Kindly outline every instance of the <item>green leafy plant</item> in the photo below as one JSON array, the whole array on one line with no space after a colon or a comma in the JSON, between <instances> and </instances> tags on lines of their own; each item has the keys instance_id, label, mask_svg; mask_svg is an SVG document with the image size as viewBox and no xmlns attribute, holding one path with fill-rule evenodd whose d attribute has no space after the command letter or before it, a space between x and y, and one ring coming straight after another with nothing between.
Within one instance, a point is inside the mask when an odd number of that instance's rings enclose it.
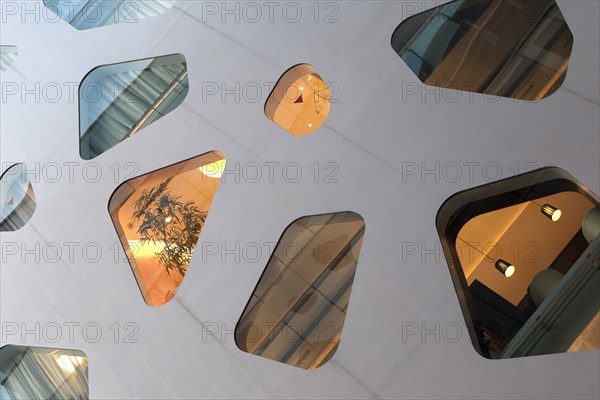
<instances>
[{"instance_id":1,"label":"green leafy plant","mask_svg":"<svg viewBox=\"0 0 600 400\"><path fill-rule=\"evenodd\" d=\"M168 178L153 188L144 190L140 196L134 203L134 210L133 219L140 224L137 232L140 236L142 244L150 242L164 244L164 248L160 251L155 253L156 258L169 276L173 270L184 276L191 258L207 215L207 211L200 211L193 201L184 202L180 201L181 196L174 196L169 190L168 186L173 178Z\"/></svg>"}]
</instances>

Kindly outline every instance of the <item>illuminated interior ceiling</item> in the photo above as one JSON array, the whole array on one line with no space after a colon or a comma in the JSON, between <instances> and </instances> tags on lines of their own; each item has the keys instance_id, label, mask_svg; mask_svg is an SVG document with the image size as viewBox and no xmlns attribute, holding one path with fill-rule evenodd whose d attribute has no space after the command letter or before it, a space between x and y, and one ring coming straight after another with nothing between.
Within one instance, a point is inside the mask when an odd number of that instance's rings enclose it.
<instances>
[{"instance_id":1,"label":"illuminated interior ceiling","mask_svg":"<svg viewBox=\"0 0 600 400\"><path fill-rule=\"evenodd\" d=\"M554 93L562 84L566 76L573 44L573 36L555 0L456 0L411 17L402 22L393 34L392 45L394 49L423 83L434 86L526 100L540 100Z\"/></svg>"},{"instance_id":2,"label":"illuminated interior ceiling","mask_svg":"<svg viewBox=\"0 0 600 400\"><path fill-rule=\"evenodd\" d=\"M13 64L16 59L18 54L18 50L16 46L10 46L0 45L0 71L6 71Z\"/></svg>"},{"instance_id":3,"label":"illuminated interior ceiling","mask_svg":"<svg viewBox=\"0 0 600 400\"><path fill-rule=\"evenodd\" d=\"M0 231L15 231L23 227L32 217L36 208L36 199L31 181L24 164L15 164L7 169L0 177Z\"/></svg>"},{"instance_id":4,"label":"illuminated interior ceiling","mask_svg":"<svg viewBox=\"0 0 600 400\"><path fill-rule=\"evenodd\" d=\"M527 294L528 287L537 273L549 267L572 239L581 229L583 218L595 205L578 192L563 192L512 206L477 216L464 225L458 234L457 249L462 269L469 286L476 279L516 306L520 303ZM514 275L508 279L498 273L494 266L495 260L505 259L516 267ZM551 204L562 211L562 217L556 222L544 217L540 210L541 204Z\"/></svg>"},{"instance_id":5,"label":"illuminated interior ceiling","mask_svg":"<svg viewBox=\"0 0 600 400\"><path fill-rule=\"evenodd\" d=\"M143 297L149 306L160 306L171 300L183 280L215 195L225 163L225 158L222 153L214 151L126 181L115 190L109 202L109 211Z\"/></svg>"},{"instance_id":6,"label":"illuminated interior ceiling","mask_svg":"<svg viewBox=\"0 0 600 400\"><path fill-rule=\"evenodd\" d=\"M299 64L286 71L279 79L269 96L265 104L265 113L268 118L292 134L299 136L310 134L321 126L329 114L330 108L330 89L312 66L307 64Z\"/></svg>"},{"instance_id":7,"label":"illuminated interior ceiling","mask_svg":"<svg viewBox=\"0 0 600 400\"><path fill-rule=\"evenodd\" d=\"M120 23L130 24L137 23L143 19L156 16L165 12L174 5L175 0L62 0L43 0L45 6L59 17L67 22L78 30L85 30Z\"/></svg>"},{"instance_id":8,"label":"illuminated interior ceiling","mask_svg":"<svg viewBox=\"0 0 600 400\"><path fill-rule=\"evenodd\" d=\"M334 355L340 341L365 228L364 219L351 211L299 218L285 229L236 327L236 342L240 350L305 369L314 369L326 363Z\"/></svg>"},{"instance_id":9,"label":"illuminated interior ceiling","mask_svg":"<svg viewBox=\"0 0 600 400\"><path fill-rule=\"evenodd\" d=\"M0 348L0 398L4 400L31 399L89 399L88 376L88 365L87 356L82 351L8 345Z\"/></svg>"},{"instance_id":10,"label":"illuminated interior ceiling","mask_svg":"<svg viewBox=\"0 0 600 400\"><path fill-rule=\"evenodd\" d=\"M97 67L88 73L81 83L79 91L80 129L80 154L83 159L92 159L139 132L139 131L175 109L183 102L189 90L187 63L184 56L180 54L164 56Z\"/></svg>"},{"instance_id":11,"label":"illuminated interior ceiling","mask_svg":"<svg viewBox=\"0 0 600 400\"><path fill-rule=\"evenodd\" d=\"M571 352L600 349L600 311L585 328L582 332L572 344L567 351Z\"/></svg>"}]
</instances>

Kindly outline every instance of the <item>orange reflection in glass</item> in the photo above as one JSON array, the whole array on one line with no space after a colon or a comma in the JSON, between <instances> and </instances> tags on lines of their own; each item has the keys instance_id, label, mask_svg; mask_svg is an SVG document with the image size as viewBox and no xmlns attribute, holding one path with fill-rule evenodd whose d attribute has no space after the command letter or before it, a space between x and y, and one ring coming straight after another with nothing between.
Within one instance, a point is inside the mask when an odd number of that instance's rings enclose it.
<instances>
[{"instance_id":1,"label":"orange reflection in glass","mask_svg":"<svg viewBox=\"0 0 600 400\"><path fill-rule=\"evenodd\" d=\"M243 351L305 369L315 369L325 364L335 353L341 338L352 286L365 229L365 223L361 216L353 212L341 212L300 218L287 227L278 243L236 327L235 334L237 346Z\"/></svg>"},{"instance_id":2,"label":"orange reflection in glass","mask_svg":"<svg viewBox=\"0 0 600 400\"><path fill-rule=\"evenodd\" d=\"M292 134L300 136L309 134L321 126L329 114L330 108L330 91L327 85L312 66L308 64L299 64L286 71L281 77L270 94L265 105L265 113L268 118Z\"/></svg>"},{"instance_id":3,"label":"orange reflection in glass","mask_svg":"<svg viewBox=\"0 0 600 400\"><path fill-rule=\"evenodd\" d=\"M149 306L160 306L171 300L183 280L205 222L225 165L225 158L222 153L214 151L141 176L125 182L116 189L109 202L109 211L117 232L145 301Z\"/></svg>"}]
</instances>

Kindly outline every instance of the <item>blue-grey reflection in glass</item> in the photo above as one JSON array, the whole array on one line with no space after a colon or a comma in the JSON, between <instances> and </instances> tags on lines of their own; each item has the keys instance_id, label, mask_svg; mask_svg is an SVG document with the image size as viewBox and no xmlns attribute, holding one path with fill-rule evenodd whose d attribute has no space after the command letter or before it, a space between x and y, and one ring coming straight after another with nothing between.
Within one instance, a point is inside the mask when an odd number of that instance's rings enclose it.
<instances>
[{"instance_id":1,"label":"blue-grey reflection in glass","mask_svg":"<svg viewBox=\"0 0 600 400\"><path fill-rule=\"evenodd\" d=\"M44 6L78 30L83 30L121 23L129 24L133 24L137 23L143 19L156 16L162 14L172 7L176 0L43 0Z\"/></svg>"},{"instance_id":2,"label":"blue-grey reflection in glass","mask_svg":"<svg viewBox=\"0 0 600 400\"><path fill-rule=\"evenodd\" d=\"M562 84L566 76L573 44L573 36L555 0L456 0L408 18L399 25L392 36L392 47L423 83L439 87L513 98L524 100L540 100L554 93Z\"/></svg>"},{"instance_id":3,"label":"blue-grey reflection in glass","mask_svg":"<svg viewBox=\"0 0 600 400\"><path fill-rule=\"evenodd\" d=\"M80 154L83 159L92 159L135 134L148 125L177 108L184 100L188 92L188 72L185 57L180 54L164 56L97 67L88 74L81 83L79 90L80 136Z\"/></svg>"},{"instance_id":4,"label":"blue-grey reflection in glass","mask_svg":"<svg viewBox=\"0 0 600 400\"><path fill-rule=\"evenodd\" d=\"M87 356L82 351L8 345L0 348L0 399L4 400L39 399L89 399L88 369Z\"/></svg>"},{"instance_id":5,"label":"blue-grey reflection in glass","mask_svg":"<svg viewBox=\"0 0 600 400\"><path fill-rule=\"evenodd\" d=\"M0 71L5 71L13 64L16 59L18 54L18 50L16 46L10 46L0 45Z\"/></svg>"},{"instance_id":6,"label":"blue-grey reflection in glass","mask_svg":"<svg viewBox=\"0 0 600 400\"><path fill-rule=\"evenodd\" d=\"M21 228L30 220L34 213L36 206L36 200L32 185L24 164L15 164L7 169L0 177L0 231L15 231Z\"/></svg>"}]
</instances>

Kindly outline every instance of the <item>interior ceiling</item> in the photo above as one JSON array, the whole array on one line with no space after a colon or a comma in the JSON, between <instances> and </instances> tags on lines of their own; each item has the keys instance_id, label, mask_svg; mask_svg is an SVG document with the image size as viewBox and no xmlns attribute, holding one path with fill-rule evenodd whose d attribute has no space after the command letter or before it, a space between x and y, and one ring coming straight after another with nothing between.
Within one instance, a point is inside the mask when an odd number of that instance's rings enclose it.
<instances>
[{"instance_id":1,"label":"interior ceiling","mask_svg":"<svg viewBox=\"0 0 600 400\"><path fill-rule=\"evenodd\" d=\"M2 243L12 243L23 249L57 242L62 253L56 262L51 247L38 264L32 255L7 256L1 267L1 320L32 328L35 323L95 322L103 328L103 337L95 344L84 339L79 328L71 341L66 327L59 342L49 343L32 335L7 337L8 343L81 349L88 355L92 398L513 398L598 398L600 394L598 351L509 360L499 363L483 359L474 351L465 328L459 340L437 340L435 335L404 335L407 325L434 329L464 322L433 223L441 203L452 194L536 166L560 165L596 192L600 193L600 78L600 2L573 0L557 2L576 38L565 85L540 104L425 89L389 45L392 33L401 21L415 12L438 5L438 1L340 1L320 11L320 22L336 8L335 23L316 23L309 3L299 2L304 16L296 23L285 22L278 7L271 23L265 8L262 21L254 23L207 15L201 1L179 1L166 14L134 24L122 24L81 32L61 20L50 22L30 16L8 16L0 26L1 42L19 46L19 55L11 70L1 73L1 82L32 87L56 83L64 92L58 100L19 93L1 102L1 162L22 161L40 171L34 184L39 205L30 223L17 232L2 234ZM303 215L353 210L365 218L366 231L340 347L331 361L315 371L305 371L238 351L233 339L234 327L270 256L268 243L275 243L287 225ZM215 149L227 155L229 170L214 199L201 241L217 245L217 254L193 258L176 298L162 308L149 308L141 298L107 212L108 197L126 179ZM95 66L173 53L182 52L188 61L190 92L181 107L94 160L91 169L78 157L78 106L67 90ZM264 116L263 106L272 85L290 65L308 62L333 86L331 113L322 127L307 137L293 137ZM234 89L237 83L265 87L258 102L251 96L222 95L222 84ZM135 322L137 343L115 342L110 326ZM283 164L295 161L302 169L303 177L294 184L282 177ZM223 251L255 243L263 250L257 259ZM62 167L62 179L51 180L49 165L75 162L71 180L68 167ZM244 168L253 163L263 166L261 180L244 179ZM91 242L103 249L101 258L93 262L81 252ZM325 183L325 163L337 165L336 183ZM270 181L265 163L278 163ZM41 1L31 1L26 7L41 9ZM71 258L66 243L78 243ZM460 166L458 178L446 166ZM473 384L459 386L467 375ZM97 182L94 166L103 172ZM314 163L320 172L315 184ZM208 86L220 91L209 96Z\"/></svg>"},{"instance_id":2,"label":"interior ceiling","mask_svg":"<svg viewBox=\"0 0 600 400\"><path fill-rule=\"evenodd\" d=\"M595 205L578 192L564 192L487 213L473 218L462 227L458 235L457 248L468 285L477 280L517 306L526 295L529 286L537 273L550 267L552 263L581 228L583 219ZM494 263L500 258L516 266L515 274L510 278L505 277L495 269ZM543 204L549 204L562 210L562 217L554 223L540 212Z\"/></svg>"}]
</instances>

